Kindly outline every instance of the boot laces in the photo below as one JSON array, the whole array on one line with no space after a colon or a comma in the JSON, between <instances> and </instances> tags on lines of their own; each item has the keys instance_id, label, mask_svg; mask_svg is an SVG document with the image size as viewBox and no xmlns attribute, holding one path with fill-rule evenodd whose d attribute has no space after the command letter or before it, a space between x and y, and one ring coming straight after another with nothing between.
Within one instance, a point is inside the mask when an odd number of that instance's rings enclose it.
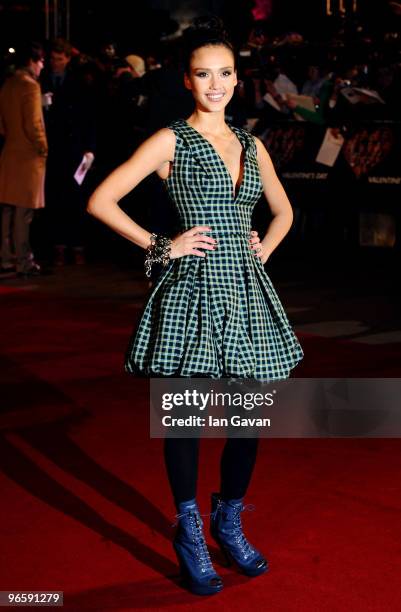
<instances>
[{"instance_id":1,"label":"boot laces","mask_svg":"<svg viewBox=\"0 0 401 612\"><path fill-rule=\"evenodd\" d=\"M242 530L241 513L245 511L254 511L255 507L254 504L250 504L242 505L242 504L235 507L234 506L233 526L233 531L236 543L237 543L241 551L242 555L246 558L254 553L254 550L246 538ZM219 499L216 506L215 510L208 515L214 520L215 520L222 506L222 501L223 500Z\"/></svg>"},{"instance_id":2,"label":"boot laces","mask_svg":"<svg viewBox=\"0 0 401 612\"><path fill-rule=\"evenodd\" d=\"M174 515L177 520L171 527L175 527L181 518L189 518L192 534L192 538L196 558L202 573L205 573L209 571L214 571L210 556L202 528L201 516L208 516L207 514L203 515L197 512L190 511Z\"/></svg>"},{"instance_id":3,"label":"boot laces","mask_svg":"<svg viewBox=\"0 0 401 612\"><path fill-rule=\"evenodd\" d=\"M246 538L243 532L242 527L241 516L241 512L248 511L253 511L255 508L253 504L248 504L244 506L238 506L235 510L233 520L233 529L235 540L239 547L244 558L246 558L254 553L254 550Z\"/></svg>"}]
</instances>

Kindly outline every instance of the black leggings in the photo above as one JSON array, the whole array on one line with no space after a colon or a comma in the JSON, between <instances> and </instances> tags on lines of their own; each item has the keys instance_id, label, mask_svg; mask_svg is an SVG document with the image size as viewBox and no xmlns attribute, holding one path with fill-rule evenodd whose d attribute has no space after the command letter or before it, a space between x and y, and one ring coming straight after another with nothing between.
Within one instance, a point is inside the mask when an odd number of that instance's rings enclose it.
<instances>
[{"instance_id":1,"label":"black leggings","mask_svg":"<svg viewBox=\"0 0 401 612\"><path fill-rule=\"evenodd\" d=\"M164 442L164 453L166 468L176 507L181 502L190 500L196 497L200 438L166 438ZM256 459L258 446L258 438L228 438L225 444L221 458L220 467L220 493L224 500L239 499L245 496L252 474Z\"/></svg>"}]
</instances>

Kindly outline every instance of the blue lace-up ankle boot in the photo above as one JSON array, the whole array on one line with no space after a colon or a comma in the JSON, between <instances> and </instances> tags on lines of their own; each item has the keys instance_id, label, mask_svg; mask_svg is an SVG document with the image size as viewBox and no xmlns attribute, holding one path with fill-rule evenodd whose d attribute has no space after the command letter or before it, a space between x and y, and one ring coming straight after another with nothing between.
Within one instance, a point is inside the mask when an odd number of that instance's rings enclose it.
<instances>
[{"instance_id":1,"label":"blue lace-up ankle boot","mask_svg":"<svg viewBox=\"0 0 401 612\"><path fill-rule=\"evenodd\" d=\"M221 549L229 566L233 562L237 565L238 569L248 576L252 577L260 575L268 570L268 563L258 550L251 546L244 534L242 530L241 517L241 512L250 508L250 506L244 506L241 499L223 501L218 493L213 493L211 498L212 502L211 523L211 534Z\"/></svg>"},{"instance_id":2,"label":"blue lace-up ankle boot","mask_svg":"<svg viewBox=\"0 0 401 612\"><path fill-rule=\"evenodd\" d=\"M179 563L182 576L186 581L190 590L194 593L200 595L211 595L219 592L223 587L223 582L214 569L210 558L202 528L203 522L195 499L178 504L179 513L175 516L178 520L178 528L174 539L173 544Z\"/></svg>"}]
</instances>

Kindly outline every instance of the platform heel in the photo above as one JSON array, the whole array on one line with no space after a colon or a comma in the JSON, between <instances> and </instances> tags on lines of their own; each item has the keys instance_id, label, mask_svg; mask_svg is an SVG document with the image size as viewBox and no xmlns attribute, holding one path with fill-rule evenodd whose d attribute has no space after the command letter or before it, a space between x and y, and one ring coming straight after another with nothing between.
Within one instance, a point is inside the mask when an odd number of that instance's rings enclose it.
<instances>
[{"instance_id":1,"label":"platform heel","mask_svg":"<svg viewBox=\"0 0 401 612\"><path fill-rule=\"evenodd\" d=\"M210 529L211 535L219 546L227 562L227 565L236 565L239 570L247 576L254 577L266 572L268 569L268 563L261 553L250 544L243 533L241 521L241 513L249 507L243 505L243 499L224 501L219 494L213 493L211 497L211 503L212 507Z\"/></svg>"},{"instance_id":2,"label":"platform heel","mask_svg":"<svg viewBox=\"0 0 401 612\"><path fill-rule=\"evenodd\" d=\"M203 531L203 522L195 499L179 504L178 509L179 511L176 517L178 521L178 528L173 542L173 546L178 559L181 575L191 592L198 595L211 595L216 594L222 590L223 586L222 580L214 570L206 543Z\"/></svg>"}]
</instances>

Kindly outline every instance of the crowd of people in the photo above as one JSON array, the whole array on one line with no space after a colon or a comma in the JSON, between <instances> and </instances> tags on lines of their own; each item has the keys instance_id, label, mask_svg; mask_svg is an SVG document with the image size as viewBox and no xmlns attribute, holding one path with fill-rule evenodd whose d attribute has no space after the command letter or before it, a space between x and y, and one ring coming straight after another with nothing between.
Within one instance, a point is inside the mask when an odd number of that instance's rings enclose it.
<instances>
[{"instance_id":1,"label":"crowd of people","mask_svg":"<svg viewBox=\"0 0 401 612\"><path fill-rule=\"evenodd\" d=\"M15 55L8 54L2 70L0 101L0 127L3 144L0 162L0 201L2 213L1 274L16 272L24 276L41 274L41 269L32 252L28 233L35 209L44 209L40 215L41 252L56 266L85 263L86 224L85 202L90 192L114 168L127 159L145 138L175 118L188 116L192 111L193 99L184 86L180 52L180 35L161 43L158 49L141 53L121 53L114 42L106 41L97 52L90 55L80 51L66 40L57 39L43 46L37 43L21 46ZM235 94L227 110L227 119L234 125L247 128L259 135L276 121L305 121L339 130L362 119L399 120L400 98L400 42L398 34L388 32L375 39L363 26L348 25L324 42L304 39L298 32L272 33L266 22L256 22L240 47L237 66L239 81ZM151 218L154 232L161 223L169 225L168 210ZM149 184L153 203L161 197L161 188Z\"/></svg>"}]
</instances>

